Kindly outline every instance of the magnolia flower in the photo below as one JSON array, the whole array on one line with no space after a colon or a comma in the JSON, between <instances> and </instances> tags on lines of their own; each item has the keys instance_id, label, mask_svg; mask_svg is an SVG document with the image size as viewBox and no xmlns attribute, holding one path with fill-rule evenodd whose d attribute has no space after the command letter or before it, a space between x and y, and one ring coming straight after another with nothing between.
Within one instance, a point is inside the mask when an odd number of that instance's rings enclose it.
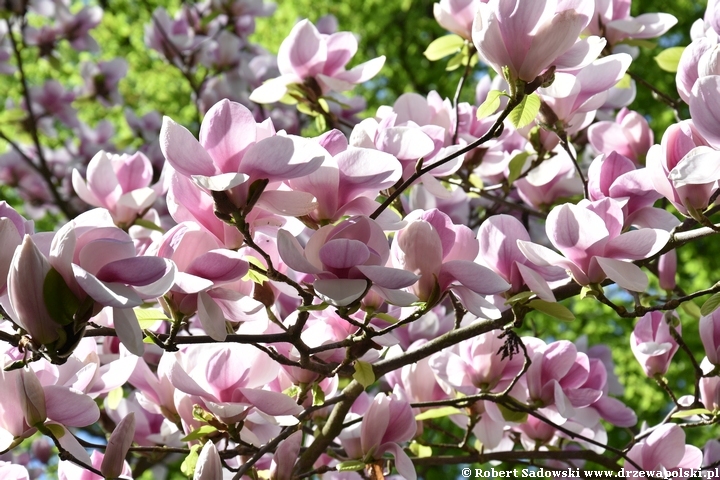
<instances>
[{"instance_id":1,"label":"magnolia flower","mask_svg":"<svg viewBox=\"0 0 720 480\"><path fill-rule=\"evenodd\" d=\"M699 332L708 361L714 365L720 365L720 311L716 309L713 313L707 316L701 316L699 323Z\"/></svg>"},{"instance_id":2,"label":"magnolia flower","mask_svg":"<svg viewBox=\"0 0 720 480\"><path fill-rule=\"evenodd\" d=\"M441 0L440 2L433 5L433 13L438 24L449 31L458 35L467 40L472 40L472 25L479 3L488 3L488 0Z\"/></svg>"},{"instance_id":3,"label":"magnolia flower","mask_svg":"<svg viewBox=\"0 0 720 480\"><path fill-rule=\"evenodd\" d=\"M372 286L373 290L391 303L410 305L417 297L397 290L410 286L418 280L418 276L411 272L385 266L390 255L386 237L382 229L375 221L363 216L357 216L344 221L335 226L327 225L314 232L303 249L295 238L285 230L278 231L278 250L283 261L293 270L314 275L316 279L313 283L314 291L324 300L337 306L347 306L362 296L365 291Z\"/></svg>"},{"instance_id":4,"label":"magnolia flower","mask_svg":"<svg viewBox=\"0 0 720 480\"><path fill-rule=\"evenodd\" d=\"M219 454L217 449L212 441L207 441L203 447L198 458L193 476L193 480L216 480L223 477L223 469Z\"/></svg>"},{"instance_id":5,"label":"magnolia flower","mask_svg":"<svg viewBox=\"0 0 720 480\"><path fill-rule=\"evenodd\" d=\"M436 209L427 212L417 211L410 213L406 218L409 224L395 235L392 246L393 264L406 270L420 275L420 279L412 288L414 293L423 301L428 301L435 292L442 294L450 289L459 296L466 308L475 315L486 317L487 313L484 309L495 309L483 296L494 295L505 291L511 286L493 271L474 262L479 250L479 245L474 233L465 225L454 225L448 216Z\"/></svg>"},{"instance_id":6,"label":"magnolia flower","mask_svg":"<svg viewBox=\"0 0 720 480\"><path fill-rule=\"evenodd\" d=\"M381 56L359 65L349 70L345 70L345 66L356 53L358 46L356 37L351 32L340 32L329 35L321 34L309 20L305 19L295 25L289 35L282 43L278 52L278 65L281 76L269 81L251 93L250 100L259 103L271 103L279 101L288 91L288 86L292 84L303 84L310 89L315 96L319 97L331 91L339 92L347 90L374 77L384 65L385 57Z\"/></svg>"},{"instance_id":7,"label":"magnolia flower","mask_svg":"<svg viewBox=\"0 0 720 480\"><path fill-rule=\"evenodd\" d=\"M628 458L636 463L644 471L660 471L667 470L670 475L680 469L684 470L685 475L680 475L679 478L687 478L691 471L699 468L702 462L702 452L697 447L685 444L685 433L677 424L667 423L656 427L652 433L633 446L627 454ZM628 471L636 471L637 469L632 463L626 462L624 468ZM678 478L677 474L672 476Z\"/></svg>"},{"instance_id":8,"label":"magnolia flower","mask_svg":"<svg viewBox=\"0 0 720 480\"><path fill-rule=\"evenodd\" d=\"M479 3L472 29L472 38L482 60L503 76L503 68L507 67L509 74L508 82L519 80L531 82L552 65L558 70L578 70L591 62L601 53L606 41L595 36L579 40L580 35L590 21L594 8L593 2L586 0L574 0L559 2L555 0L490 0L487 4Z\"/></svg>"},{"instance_id":9,"label":"magnolia flower","mask_svg":"<svg viewBox=\"0 0 720 480\"><path fill-rule=\"evenodd\" d=\"M669 232L660 229L644 228L623 233L624 216L620 204L612 199L606 198L596 202L581 201L578 205L566 204L555 207L548 216L546 223L546 231L551 243L566 256L562 257L546 247L518 239L518 247L529 260L539 266L559 266L565 268L578 284L585 285L601 282L608 277L622 287L634 291L645 291L648 281L644 271L630 261L647 258L660 251L670 238Z\"/></svg>"},{"instance_id":10,"label":"magnolia flower","mask_svg":"<svg viewBox=\"0 0 720 480\"><path fill-rule=\"evenodd\" d=\"M591 125L588 129L588 138L590 143L598 152L610 155L614 152L630 159L637 164L641 164L654 141L654 135L646 119L637 112L622 108L617 114L615 122L609 121L602 121Z\"/></svg>"},{"instance_id":11,"label":"magnolia flower","mask_svg":"<svg viewBox=\"0 0 720 480\"><path fill-rule=\"evenodd\" d=\"M679 347L677 342L671 334L669 322L673 314L666 314L656 311L645 314L636 324L630 339L631 350L649 378L658 375L664 375L667 371L671 360ZM680 333L682 326L678 323L676 330Z\"/></svg>"},{"instance_id":12,"label":"magnolia flower","mask_svg":"<svg viewBox=\"0 0 720 480\"><path fill-rule=\"evenodd\" d=\"M149 159L142 153L116 155L100 151L92 159L87 167L86 180L84 180L78 170L74 169L72 173L73 188L79 197L88 204L98 207L104 207L109 211L118 226L127 226L146 212L163 192L162 182L158 182L151 188L153 169Z\"/></svg>"},{"instance_id":13,"label":"magnolia flower","mask_svg":"<svg viewBox=\"0 0 720 480\"><path fill-rule=\"evenodd\" d=\"M677 19L672 15L665 13L647 13L634 17L630 16L631 1L623 0L595 0L596 8L592 20L588 26L590 33L605 37L611 46L615 45L625 39L647 39L659 37L665 33L677 23Z\"/></svg>"}]
</instances>

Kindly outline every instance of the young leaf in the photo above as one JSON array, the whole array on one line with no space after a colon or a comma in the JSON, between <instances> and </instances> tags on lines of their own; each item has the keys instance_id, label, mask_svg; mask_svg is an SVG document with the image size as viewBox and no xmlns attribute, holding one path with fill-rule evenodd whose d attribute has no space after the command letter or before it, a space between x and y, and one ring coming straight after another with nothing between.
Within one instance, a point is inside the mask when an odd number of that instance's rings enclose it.
<instances>
[{"instance_id":1,"label":"young leaf","mask_svg":"<svg viewBox=\"0 0 720 480\"><path fill-rule=\"evenodd\" d=\"M181 465L181 472L190 478L194 475L195 468L199 457L199 452L203 445L193 445L190 452L183 461Z\"/></svg>"},{"instance_id":2,"label":"young leaf","mask_svg":"<svg viewBox=\"0 0 720 480\"><path fill-rule=\"evenodd\" d=\"M448 62L446 67L446 71L453 71L460 67L463 63L465 56L463 52L459 52L453 56Z\"/></svg>"},{"instance_id":3,"label":"young leaf","mask_svg":"<svg viewBox=\"0 0 720 480\"><path fill-rule=\"evenodd\" d=\"M536 117L539 111L541 103L540 97L534 93L524 97L520 104L513 109L508 118L515 128L522 128L530 124Z\"/></svg>"},{"instance_id":4,"label":"young leaf","mask_svg":"<svg viewBox=\"0 0 720 480\"><path fill-rule=\"evenodd\" d=\"M528 414L524 412L512 410L501 404L497 404L497 408L498 407L502 415L504 420L511 422L522 423L526 421Z\"/></svg>"},{"instance_id":5,"label":"young leaf","mask_svg":"<svg viewBox=\"0 0 720 480\"><path fill-rule=\"evenodd\" d=\"M571 311L561 304L544 301L544 300L537 299L529 302L528 305L536 310L558 319L564 321L573 321L575 318Z\"/></svg>"},{"instance_id":6,"label":"young leaf","mask_svg":"<svg viewBox=\"0 0 720 480\"><path fill-rule=\"evenodd\" d=\"M717 309L720 304L720 293L716 293L713 295L704 302L700 309L702 316L708 316Z\"/></svg>"},{"instance_id":7,"label":"young leaf","mask_svg":"<svg viewBox=\"0 0 720 480\"><path fill-rule=\"evenodd\" d=\"M464 44L464 40L459 36L455 34L450 34L438 38L429 44L423 55L430 61L435 61L457 52L457 51L461 49Z\"/></svg>"},{"instance_id":8,"label":"young leaf","mask_svg":"<svg viewBox=\"0 0 720 480\"><path fill-rule=\"evenodd\" d=\"M682 53L686 47L671 47L664 50L654 58L659 67L663 70L667 72L673 73L677 72L678 67Z\"/></svg>"},{"instance_id":9,"label":"young leaf","mask_svg":"<svg viewBox=\"0 0 720 480\"><path fill-rule=\"evenodd\" d=\"M690 417L696 415L707 415L713 413L708 410L704 408L695 408L697 409L683 410L679 411L671 415L671 418L685 418Z\"/></svg>"},{"instance_id":10,"label":"young leaf","mask_svg":"<svg viewBox=\"0 0 720 480\"><path fill-rule=\"evenodd\" d=\"M372 365L369 364L369 363L358 360L354 363L355 373L352 377L359 382L362 386L367 388L375 382L375 377Z\"/></svg>"},{"instance_id":11,"label":"young leaf","mask_svg":"<svg viewBox=\"0 0 720 480\"><path fill-rule=\"evenodd\" d=\"M409 450L414 453L417 458L426 458L432 456L432 447L428 446L422 445L414 441L409 445Z\"/></svg>"},{"instance_id":12,"label":"young leaf","mask_svg":"<svg viewBox=\"0 0 720 480\"><path fill-rule=\"evenodd\" d=\"M510 160L509 165L508 183L512 184L522 173L523 168L530 154L529 152L522 152L517 155Z\"/></svg>"},{"instance_id":13,"label":"young leaf","mask_svg":"<svg viewBox=\"0 0 720 480\"><path fill-rule=\"evenodd\" d=\"M339 463L336 467L339 472L351 471L359 471L363 469L365 465L365 463L359 460L350 460Z\"/></svg>"},{"instance_id":14,"label":"young leaf","mask_svg":"<svg viewBox=\"0 0 720 480\"><path fill-rule=\"evenodd\" d=\"M505 93L496 89L489 91L485 100L478 108L476 114L477 119L480 120L486 117L495 113L500 105L500 97Z\"/></svg>"},{"instance_id":15,"label":"young leaf","mask_svg":"<svg viewBox=\"0 0 720 480\"><path fill-rule=\"evenodd\" d=\"M451 406L446 406L448 407L444 407L428 410L417 415L416 415L415 419L418 421L439 418L445 417L450 415L459 414L463 413L459 409Z\"/></svg>"},{"instance_id":16,"label":"young leaf","mask_svg":"<svg viewBox=\"0 0 720 480\"><path fill-rule=\"evenodd\" d=\"M210 425L203 425L193 431L183 438L182 437L181 441L186 442L200 439L201 438L218 430Z\"/></svg>"},{"instance_id":17,"label":"young leaf","mask_svg":"<svg viewBox=\"0 0 720 480\"><path fill-rule=\"evenodd\" d=\"M680 307L685 313L695 319L699 319L702 315L701 310L693 301L688 301L681 304Z\"/></svg>"}]
</instances>

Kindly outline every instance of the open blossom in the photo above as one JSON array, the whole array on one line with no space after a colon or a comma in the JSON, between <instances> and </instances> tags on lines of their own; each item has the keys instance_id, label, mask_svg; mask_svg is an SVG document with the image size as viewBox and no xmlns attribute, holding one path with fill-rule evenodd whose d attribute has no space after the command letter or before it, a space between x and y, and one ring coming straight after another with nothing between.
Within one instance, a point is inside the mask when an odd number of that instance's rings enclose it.
<instances>
[{"instance_id":1,"label":"open blossom","mask_svg":"<svg viewBox=\"0 0 720 480\"><path fill-rule=\"evenodd\" d=\"M700 317L699 328L700 338L701 338L708 361L714 365L720 365L720 311L716 310L711 315Z\"/></svg>"},{"instance_id":2,"label":"open blossom","mask_svg":"<svg viewBox=\"0 0 720 480\"><path fill-rule=\"evenodd\" d=\"M665 13L647 13L634 17L630 16L631 0L595 0L596 9L591 22L588 26L590 33L605 37L611 46L615 45L625 39L647 39L659 37L665 33L677 23L677 19L672 15Z\"/></svg>"},{"instance_id":3,"label":"open blossom","mask_svg":"<svg viewBox=\"0 0 720 480\"><path fill-rule=\"evenodd\" d=\"M633 446L627 454L628 458L636 463L644 471L661 471L666 470L675 478L687 478L691 471L700 467L703 458L702 451L697 447L685 444L685 432L676 424L669 423L661 425L654 429L652 433ZM624 467L628 471L636 471L637 467L626 461ZM680 469L684 470L684 475L673 475Z\"/></svg>"},{"instance_id":4,"label":"open blossom","mask_svg":"<svg viewBox=\"0 0 720 480\"><path fill-rule=\"evenodd\" d=\"M108 209L116 224L120 226L127 226L146 212L163 192L162 182L157 183L151 187L153 172L152 166L149 159L142 153L116 155L100 151L92 158L87 168L85 181L77 169L73 169L72 180L74 190L82 200L91 205Z\"/></svg>"},{"instance_id":5,"label":"open blossom","mask_svg":"<svg viewBox=\"0 0 720 480\"><path fill-rule=\"evenodd\" d=\"M488 0L441 0L433 5L433 13L436 20L440 25L449 31L458 35L469 41L472 41L472 25L479 3L488 3Z\"/></svg>"},{"instance_id":6,"label":"open blossom","mask_svg":"<svg viewBox=\"0 0 720 480\"><path fill-rule=\"evenodd\" d=\"M341 306L348 305L362 296L366 289L373 285L373 290L391 303L410 305L417 297L397 290L409 286L417 281L418 276L408 271L385 266L390 255L387 239L381 227L372 219L362 216L357 216L341 222L336 226L328 225L317 230L308 241L304 249L290 233L284 230L278 231L278 247L282 260L293 270L314 275L316 279L313 283L314 291L330 303Z\"/></svg>"},{"instance_id":7,"label":"open blossom","mask_svg":"<svg viewBox=\"0 0 720 480\"><path fill-rule=\"evenodd\" d=\"M644 228L622 233L624 217L620 203L608 197L596 202L581 201L578 205L564 204L553 208L546 221L546 231L551 243L566 256L561 256L546 247L518 239L518 246L529 260L539 266L559 266L565 268L578 284L585 285L601 282L608 277L622 287L634 291L645 291L649 280L643 271L630 261L647 258L660 251L670 238L669 232L660 229Z\"/></svg>"},{"instance_id":8,"label":"open blossom","mask_svg":"<svg viewBox=\"0 0 720 480\"><path fill-rule=\"evenodd\" d=\"M598 152L609 155L615 152L628 158L637 164L641 164L654 141L654 135L646 119L637 112L622 108L617 114L615 122L609 121L602 121L591 125L588 129L588 136L590 143Z\"/></svg>"},{"instance_id":9,"label":"open blossom","mask_svg":"<svg viewBox=\"0 0 720 480\"><path fill-rule=\"evenodd\" d=\"M713 149L704 135L697 127L694 120L687 120L670 126L665 132L660 145L653 145L647 153L647 169L655 190L667 198L683 215L690 216L690 210L702 211L706 208L713 193L717 188L717 181L720 177L716 167L720 153Z\"/></svg>"},{"instance_id":10,"label":"open blossom","mask_svg":"<svg viewBox=\"0 0 720 480\"><path fill-rule=\"evenodd\" d=\"M385 57L381 56L347 70L345 66L356 53L358 46L357 40L351 32L340 32L329 35L321 34L308 19L297 22L289 35L282 43L278 52L278 65L281 76L267 82L252 93L249 99L258 103L272 103L280 100L287 92L288 86L292 84L302 84L309 88L315 96L319 97L331 91L339 92L347 90L374 77L384 65Z\"/></svg>"},{"instance_id":11,"label":"open blossom","mask_svg":"<svg viewBox=\"0 0 720 480\"><path fill-rule=\"evenodd\" d=\"M666 373L672 358L679 348L678 343L672 335L668 321L672 321L672 314L666 314L656 311L648 313L638 321L631 335L631 348L636 358L643 368L645 374L649 377ZM680 333L682 326L678 323L676 330Z\"/></svg>"},{"instance_id":12,"label":"open blossom","mask_svg":"<svg viewBox=\"0 0 720 480\"><path fill-rule=\"evenodd\" d=\"M556 0L490 0L487 4L479 3L472 29L473 41L481 58L499 73L503 75L503 68L507 67L510 75L509 82L519 80L530 82L553 65L557 70L578 70L591 62L601 53L606 41L593 35L580 41L580 34L589 23L594 9L593 2L588 0L573 0L560 2Z\"/></svg>"},{"instance_id":13,"label":"open blossom","mask_svg":"<svg viewBox=\"0 0 720 480\"><path fill-rule=\"evenodd\" d=\"M451 289L456 293L468 310L478 316L488 316L484 309L494 309L493 305L485 299L483 295L494 295L505 291L511 286L493 271L474 262L479 250L479 245L474 233L465 225L454 225L448 216L438 210L434 209L426 212L418 210L405 217L409 224L395 235L392 246L392 256L393 264L406 270L420 275L420 279L411 289L423 301L429 300L434 291L441 294Z\"/></svg>"}]
</instances>

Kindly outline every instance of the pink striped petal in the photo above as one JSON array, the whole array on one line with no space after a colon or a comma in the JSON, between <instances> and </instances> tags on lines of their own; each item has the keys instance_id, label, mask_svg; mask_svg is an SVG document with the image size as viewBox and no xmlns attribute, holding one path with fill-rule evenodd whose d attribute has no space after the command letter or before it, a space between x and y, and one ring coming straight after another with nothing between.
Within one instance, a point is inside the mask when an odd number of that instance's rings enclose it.
<instances>
[{"instance_id":1,"label":"pink striped petal","mask_svg":"<svg viewBox=\"0 0 720 480\"><path fill-rule=\"evenodd\" d=\"M255 119L250 111L241 104L224 99L217 103L206 113L201 126L199 137L199 141L221 173L233 173L237 172L243 156L249 147L255 143L256 139Z\"/></svg>"}]
</instances>

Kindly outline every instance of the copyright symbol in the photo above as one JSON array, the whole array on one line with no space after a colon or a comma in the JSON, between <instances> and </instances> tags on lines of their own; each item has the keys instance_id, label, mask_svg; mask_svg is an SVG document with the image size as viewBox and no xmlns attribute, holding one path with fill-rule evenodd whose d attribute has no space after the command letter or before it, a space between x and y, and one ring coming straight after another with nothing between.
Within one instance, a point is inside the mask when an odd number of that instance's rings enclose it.
<instances>
[{"instance_id":1,"label":"copyright symbol","mask_svg":"<svg viewBox=\"0 0 720 480\"><path fill-rule=\"evenodd\" d=\"M466 478L471 476L471 469L469 468L465 468L463 469L462 469L461 473L463 477L467 477Z\"/></svg>"}]
</instances>

